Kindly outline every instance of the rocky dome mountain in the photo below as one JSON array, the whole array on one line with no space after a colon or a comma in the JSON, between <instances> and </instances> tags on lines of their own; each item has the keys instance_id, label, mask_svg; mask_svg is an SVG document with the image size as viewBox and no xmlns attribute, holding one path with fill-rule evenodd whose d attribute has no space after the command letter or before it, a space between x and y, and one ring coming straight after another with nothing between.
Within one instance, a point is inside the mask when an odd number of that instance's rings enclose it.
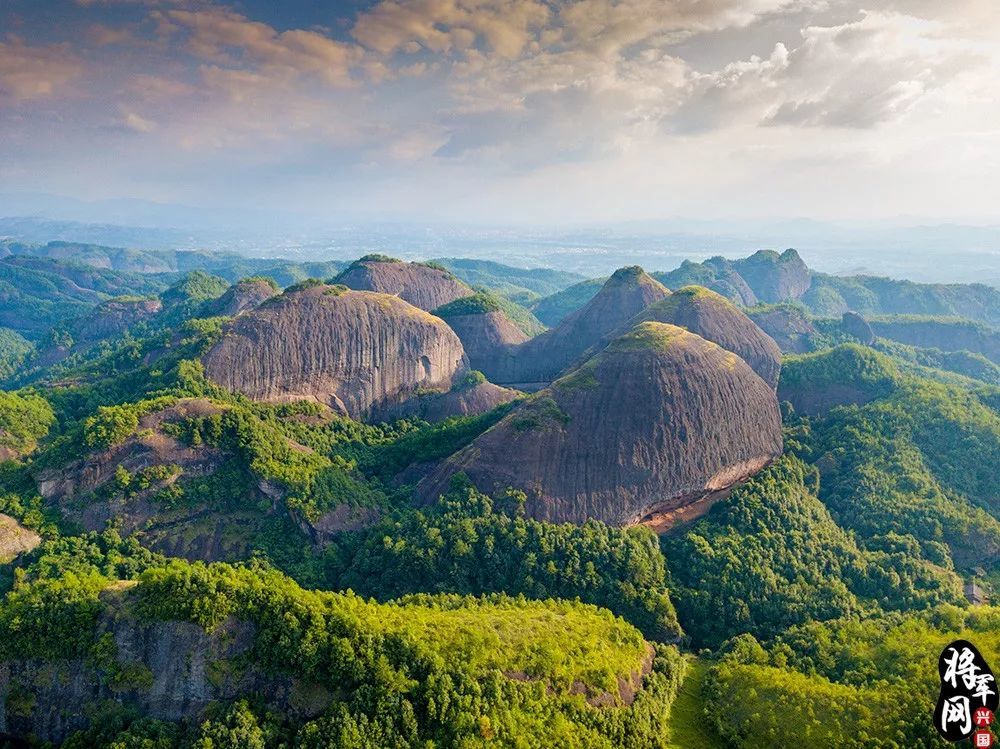
<instances>
[{"instance_id":1,"label":"rocky dome mountain","mask_svg":"<svg viewBox=\"0 0 1000 749\"><path fill-rule=\"evenodd\" d=\"M232 285L220 298L207 302L204 313L209 316L221 316L234 317L244 312L254 309L267 300L279 293L277 285L269 279L263 278L249 278Z\"/></svg>"},{"instance_id":2,"label":"rocky dome mountain","mask_svg":"<svg viewBox=\"0 0 1000 749\"><path fill-rule=\"evenodd\" d=\"M492 380L504 376L511 371L517 346L530 338L510 319L498 303L486 296L478 295L457 300L435 310L435 314L445 320L460 338L472 368L483 372Z\"/></svg>"},{"instance_id":3,"label":"rocky dome mountain","mask_svg":"<svg viewBox=\"0 0 1000 749\"><path fill-rule=\"evenodd\" d=\"M463 473L482 490L489 492L514 487L527 493L526 514L547 521L581 523L592 517L614 525L635 524L651 514L690 506L750 476L782 453L781 421L775 392L737 355L678 326L645 321L610 343L604 350L536 395L441 465L417 487L423 501L434 502L455 473Z\"/></svg>"},{"instance_id":4,"label":"rocky dome mountain","mask_svg":"<svg viewBox=\"0 0 1000 749\"><path fill-rule=\"evenodd\" d=\"M444 321L394 296L321 284L295 287L230 323L221 339L202 357L207 377L226 388L256 400L275 401L311 398L358 419L373 409L394 406L421 390L450 390L454 376L467 367L461 341Z\"/></svg>"},{"instance_id":5,"label":"rocky dome mountain","mask_svg":"<svg viewBox=\"0 0 1000 749\"><path fill-rule=\"evenodd\" d=\"M444 268L422 263L409 263L384 256L374 255L365 257L353 263L336 277L335 282L356 290L374 291L396 296L425 311L432 311L454 300L472 295L474 291Z\"/></svg>"},{"instance_id":6,"label":"rocky dome mountain","mask_svg":"<svg viewBox=\"0 0 1000 749\"><path fill-rule=\"evenodd\" d=\"M773 388L777 387L781 364L781 352L776 343L736 306L719 294L701 286L689 286L681 289L646 308L634 319L633 323L649 321L672 324L686 329L738 355L766 382Z\"/></svg>"},{"instance_id":7,"label":"rocky dome mountain","mask_svg":"<svg viewBox=\"0 0 1000 749\"><path fill-rule=\"evenodd\" d=\"M617 270L604 284L599 292L580 309L564 318L557 327L543 333L511 349L511 355L486 371L492 381L506 385L541 385L549 383L577 361L582 355L608 335L619 329L648 306L668 296L670 292L640 267L632 266Z\"/></svg>"},{"instance_id":8,"label":"rocky dome mountain","mask_svg":"<svg viewBox=\"0 0 1000 749\"><path fill-rule=\"evenodd\" d=\"M700 264L685 260L677 270L656 275L668 288L675 289L694 284L707 287L743 306L752 306L760 302L773 303L801 298L809 290L812 280L812 273L794 249L788 249L782 253L766 250L759 251L747 258L732 260L719 256L710 258Z\"/></svg>"}]
</instances>

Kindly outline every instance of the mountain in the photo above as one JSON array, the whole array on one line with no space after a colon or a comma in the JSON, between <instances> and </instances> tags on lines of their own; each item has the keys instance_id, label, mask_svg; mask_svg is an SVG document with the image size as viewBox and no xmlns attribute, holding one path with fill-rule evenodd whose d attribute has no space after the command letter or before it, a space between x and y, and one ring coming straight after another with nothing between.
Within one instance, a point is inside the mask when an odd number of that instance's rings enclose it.
<instances>
[{"instance_id":1,"label":"mountain","mask_svg":"<svg viewBox=\"0 0 1000 749\"><path fill-rule=\"evenodd\" d=\"M26 256L10 256L0 260L0 324L10 328L27 338L37 340L53 327L69 319L79 317L101 302L116 296L145 296L160 292L167 287L168 281L156 276L119 272L80 264Z\"/></svg>"},{"instance_id":2,"label":"mountain","mask_svg":"<svg viewBox=\"0 0 1000 749\"><path fill-rule=\"evenodd\" d=\"M473 295L473 291L443 268L421 263L409 263L378 255L368 255L353 263L336 277L334 282L352 289L373 291L396 296L425 311L431 311L460 298Z\"/></svg>"},{"instance_id":3,"label":"mountain","mask_svg":"<svg viewBox=\"0 0 1000 749\"><path fill-rule=\"evenodd\" d=\"M395 405L416 393L417 389L450 390L454 378L466 366L462 343L445 322L395 296L375 292L350 290L342 286L304 284L301 288L292 287L253 311L238 317L203 358L206 376L231 391L240 392L255 400L278 401L304 398L318 401L357 418L373 410Z\"/></svg>"},{"instance_id":4,"label":"mountain","mask_svg":"<svg viewBox=\"0 0 1000 749\"><path fill-rule=\"evenodd\" d=\"M672 324L686 329L738 355L766 382L773 388L777 387L779 373L781 369L781 352L776 343L745 314L723 296L699 286L683 287L643 310L629 323L649 321Z\"/></svg>"},{"instance_id":5,"label":"mountain","mask_svg":"<svg viewBox=\"0 0 1000 749\"><path fill-rule=\"evenodd\" d=\"M211 316L220 316L233 317L256 308L278 293L277 283L268 278L257 277L244 279L228 288L221 296L207 304L203 314Z\"/></svg>"},{"instance_id":6,"label":"mountain","mask_svg":"<svg viewBox=\"0 0 1000 749\"><path fill-rule=\"evenodd\" d=\"M531 386L550 382L604 337L618 329L652 303L666 297L670 293L641 268L634 266L618 270L605 282L598 293L583 307L565 318L558 326L535 337L512 349L512 356L492 368L490 378L499 384L512 385L523 384Z\"/></svg>"},{"instance_id":7,"label":"mountain","mask_svg":"<svg viewBox=\"0 0 1000 749\"><path fill-rule=\"evenodd\" d=\"M811 337L818 333L804 307L791 303L782 303L775 305L760 305L750 308L746 312L750 319L770 337L784 353L806 353L812 349Z\"/></svg>"},{"instance_id":8,"label":"mountain","mask_svg":"<svg viewBox=\"0 0 1000 749\"><path fill-rule=\"evenodd\" d=\"M551 295L532 303L529 307L533 314L546 326L553 327L559 323L567 316L587 303L597 294L608 278L597 278L579 282Z\"/></svg>"},{"instance_id":9,"label":"mountain","mask_svg":"<svg viewBox=\"0 0 1000 749\"><path fill-rule=\"evenodd\" d=\"M512 364L517 346L528 340L529 336L509 318L498 298L478 292L475 296L459 299L435 310L435 315L446 321L460 338L472 368L483 372L491 379L504 374Z\"/></svg>"},{"instance_id":10,"label":"mountain","mask_svg":"<svg viewBox=\"0 0 1000 749\"><path fill-rule=\"evenodd\" d=\"M635 524L648 516L692 505L743 480L782 453L779 410L772 390L737 355L676 326L645 321L611 343L603 351L532 398L447 461L420 484L419 492L425 501L434 501L459 471L487 493L511 486L526 492L525 512L529 516L555 522L583 522L591 517L616 525Z\"/></svg>"}]
</instances>

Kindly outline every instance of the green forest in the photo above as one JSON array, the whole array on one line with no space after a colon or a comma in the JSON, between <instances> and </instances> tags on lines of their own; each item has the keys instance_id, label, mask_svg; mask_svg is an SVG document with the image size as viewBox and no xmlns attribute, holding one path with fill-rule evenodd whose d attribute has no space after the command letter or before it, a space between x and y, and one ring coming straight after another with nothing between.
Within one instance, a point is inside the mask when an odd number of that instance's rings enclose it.
<instances>
[{"instance_id":1,"label":"green forest","mask_svg":"<svg viewBox=\"0 0 1000 749\"><path fill-rule=\"evenodd\" d=\"M247 319L216 314L231 282L197 269L156 289L157 312L87 346L54 332L32 342L11 330L5 337L0 402L0 512L13 529L2 538L0 629L5 731L38 746L174 749L313 747L697 747L703 741L731 747L941 747L930 719L937 693L936 657L945 643L961 637L974 641L992 665L1000 656L1000 610L965 594L972 580L989 597L1000 583L1000 394L991 362L981 354L959 356L880 338L864 344L835 319L816 319L809 351L784 355L779 390L783 455L717 497L693 518L660 531L644 523L564 523L537 517L523 488L476 485L459 471L432 501L418 501L416 491L430 468L474 448L502 422L529 436L565 428L565 418L517 429L547 397L509 402L440 420L355 418L314 398L255 399L223 386L206 373L203 356ZM437 309L441 318L499 312L533 335L577 294L575 276L503 274L503 266L448 263L478 289ZM333 285L267 281L268 292L289 300ZM450 392L461 393L491 384L471 371ZM571 393L584 398L598 386L588 381ZM263 300L260 316L281 308ZM191 702L185 689L211 695Z\"/></svg>"}]
</instances>

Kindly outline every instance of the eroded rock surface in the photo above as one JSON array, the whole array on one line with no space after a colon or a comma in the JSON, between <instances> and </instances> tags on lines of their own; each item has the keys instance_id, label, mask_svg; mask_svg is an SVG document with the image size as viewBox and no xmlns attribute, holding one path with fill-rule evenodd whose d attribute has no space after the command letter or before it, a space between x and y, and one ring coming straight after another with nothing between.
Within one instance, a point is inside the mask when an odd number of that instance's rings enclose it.
<instances>
[{"instance_id":1,"label":"eroded rock surface","mask_svg":"<svg viewBox=\"0 0 1000 749\"><path fill-rule=\"evenodd\" d=\"M235 320L217 344L203 356L206 376L223 387L261 401L315 400L358 419L370 411L390 407L412 397L418 389L450 390L454 376L466 368L464 350L457 334L442 320L394 296L379 293L347 290L343 287L322 285L283 294Z\"/></svg>"},{"instance_id":2,"label":"eroded rock surface","mask_svg":"<svg viewBox=\"0 0 1000 749\"><path fill-rule=\"evenodd\" d=\"M526 513L548 521L581 523L592 517L618 526L637 523L652 512L681 507L747 478L779 455L782 449L781 423L775 393L739 356L679 327L647 321L617 339L596 356L540 392L439 467L421 482L417 490L425 501L434 501L446 488L451 476L462 471L480 488L489 492L515 487L527 493Z\"/></svg>"}]
</instances>

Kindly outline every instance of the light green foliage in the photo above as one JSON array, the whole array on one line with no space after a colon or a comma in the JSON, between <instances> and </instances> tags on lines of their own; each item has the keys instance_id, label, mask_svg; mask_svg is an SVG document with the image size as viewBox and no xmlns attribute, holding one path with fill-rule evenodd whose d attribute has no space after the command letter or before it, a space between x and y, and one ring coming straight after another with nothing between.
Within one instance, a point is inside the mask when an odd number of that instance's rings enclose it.
<instances>
[{"instance_id":1,"label":"light green foliage","mask_svg":"<svg viewBox=\"0 0 1000 749\"><path fill-rule=\"evenodd\" d=\"M783 633L768 649L741 647L728 652L712 670L707 689L707 712L723 737L738 748L795 746L803 741L818 747L885 747L895 749L950 746L939 739L930 720L938 692L937 657L947 642L960 638L972 640L992 665L1000 656L1000 610L982 607L966 611L944 606L919 616L895 616L861 622L849 620L806 624Z\"/></svg>"},{"instance_id":2,"label":"light green foliage","mask_svg":"<svg viewBox=\"0 0 1000 749\"><path fill-rule=\"evenodd\" d=\"M664 583L664 564L654 534L643 528L615 529L593 520L582 526L550 524L518 516L520 494L513 491L496 503L471 487L458 487L427 512L407 512L381 522L363 532L343 535L330 559L329 576L339 586L384 599L424 590L476 594L495 592L522 594L534 599L573 598L608 608L640 628L649 638L670 641L680 636L677 618Z\"/></svg>"},{"instance_id":3,"label":"light green foliage","mask_svg":"<svg viewBox=\"0 0 1000 749\"><path fill-rule=\"evenodd\" d=\"M30 392L14 392L0 391L0 447L10 448L22 454L34 450L39 440L46 436L55 420L53 409L43 397Z\"/></svg>"}]
</instances>

